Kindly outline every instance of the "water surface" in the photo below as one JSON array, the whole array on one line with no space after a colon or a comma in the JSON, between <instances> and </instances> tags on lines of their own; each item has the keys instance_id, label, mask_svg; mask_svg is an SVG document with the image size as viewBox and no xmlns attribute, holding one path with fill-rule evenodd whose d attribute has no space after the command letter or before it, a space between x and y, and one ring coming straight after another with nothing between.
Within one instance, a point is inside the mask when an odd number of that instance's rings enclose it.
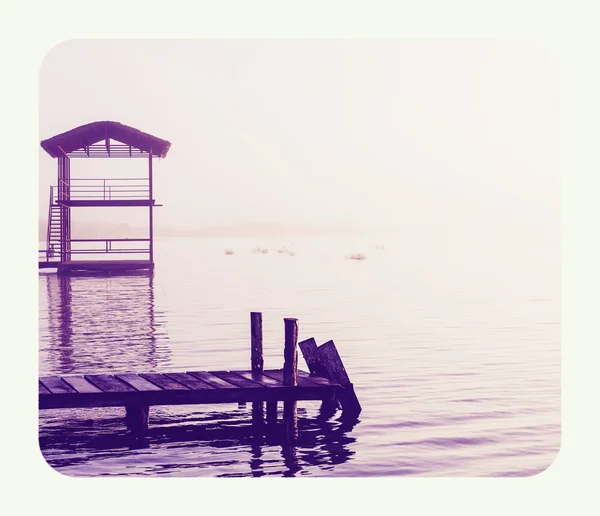
<instances>
[{"instance_id":1,"label":"water surface","mask_svg":"<svg viewBox=\"0 0 600 516\"><path fill-rule=\"evenodd\" d=\"M293 457L284 452L279 441L253 434L250 406L210 405L151 408L149 437L144 448L132 446L125 429L122 408L40 411L40 447L49 464L66 475L277 476L370 476L393 475L457 476L525 476L539 473L552 463L560 445L560 276L558 248L546 245L432 241L416 246L395 238L252 239L187 238L158 240L155 252L156 269L153 275L97 277L39 273L40 309L39 375L136 371L172 371L250 368L249 312L262 311L266 369L283 366L283 317L298 317L300 341L313 336L319 343L334 339L364 409L357 424L344 424L337 415L327 421L319 418L319 402L299 402L299 437ZM366 260L346 260L351 253L363 253ZM258 246L269 250L265 253L252 252ZM300 354L299 366L307 369Z\"/></svg>"}]
</instances>

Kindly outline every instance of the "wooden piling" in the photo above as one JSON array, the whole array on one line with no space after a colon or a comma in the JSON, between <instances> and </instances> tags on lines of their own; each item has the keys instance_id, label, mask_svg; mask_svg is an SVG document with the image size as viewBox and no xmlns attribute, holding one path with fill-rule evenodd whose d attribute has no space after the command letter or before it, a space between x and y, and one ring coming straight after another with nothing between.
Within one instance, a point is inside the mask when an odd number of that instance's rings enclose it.
<instances>
[{"instance_id":1,"label":"wooden piling","mask_svg":"<svg viewBox=\"0 0 600 516\"><path fill-rule=\"evenodd\" d=\"M293 387L297 386L297 346L298 332L297 319L293 318L284 318L284 325L285 336L284 345L283 385ZM294 440L298 437L297 416L297 400L288 400L284 402L283 416L286 438Z\"/></svg>"},{"instance_id":2,"label":"wooden piling","mask_svg":"<svg viewBox=\"0 0 600 516\"><path fill-rule=\"evenodd\" d=\"M285 336L284 345L284 353L283 382L285 386L297 386L297 344L298 334L297 319L293 318L284 318L284 325Z\"/></svg>"},{"instance_id":3,"label":"wooden piling","mask_svg":"<svg viewBox=\"0 0 600 516\"><path fill-rule=\"evenodd\" d=\"M251 328L251 369L252 373L262 373L264 365L263 350L262 317L262 312L251 312L250 316ZM254 423L262 423L264 416L264 405L262 401L260 402L253 402L252 407L252 418Z\"/></svg>"},{"instance_id":4,"label":"wooden piling","mask_svg":"<svg viewBox=\"0 0 600 516\"><path fill-rule=\"evenodd\" d=\"M262 372L264 367L263 350L262 319L262 313L258 312L251 312L250 316L251 324L251 368L252 372Z\"/></svg>"},{"instance_id":5,"label":"wooden piling","mask_svg":"<svg viewBox=\"0 0 600 516\"><path fill-rule=\"evenodd\" d=\"M132 404L126 406L126 424L128 429L135 437L141 437L147 434L149 423L149 406L141 404Z\"/></svg>"}]
</instances>

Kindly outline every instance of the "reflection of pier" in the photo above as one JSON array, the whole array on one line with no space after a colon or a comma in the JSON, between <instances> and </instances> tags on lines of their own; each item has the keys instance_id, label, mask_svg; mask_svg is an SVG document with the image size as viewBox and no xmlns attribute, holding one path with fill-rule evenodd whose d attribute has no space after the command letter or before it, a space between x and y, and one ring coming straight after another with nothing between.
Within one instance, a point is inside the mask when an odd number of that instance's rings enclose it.
<instances>
[{"instance_id":1,"label":"reflection of pier","mask_svg":"<svg viewBox=\"0 0 600 516\"><path fill-rule=\"evenodd\" d=\"M179 461L171 454L161 473L167 473L170 468L174 474L196 468L199 476L205 474L210 469L215 450L221 453L231 450L232 456L239 457L244 450L250 451L246 466L242 462L230 473L224 473L216 476L300 476L313 470L322 469L334 470L336 465L347 463L353 459L355 438L351 435L356 422L298 416L298 436L293 446L289 446L282 432L268 431L253 424L248 413L215 410L207 412L182 415L177 417L163 413L156 414L146 440L132 439L130 435L118 431L122 424L120 414L101 420L91 430L86 412L70 415L69 420L70 431L66 433L61 426L46 425L41 429L40 444L42 450L53 450L45 455L50 465L65 467L83 465L110 449L113 457L124 457L131 454L131 449L148 448L159 454L163 445L178 449L193 445L196 458L191 465L187 455ZM75 449L86 451L84 455L64 457L59 451ZM273 453L274 447L280 447L279 458Z\"/></svg>"},{"instance_id":2,"label":"reflection of pier","mask_svg":"<svg viewBox=\"0 0 600 516\"><path fill-rule=\"evenodd\" d=\"M152 370L167 361L169 351L161 343L168 339L162 330L161 315L155 316L153 274L146 271L140 274L114 275L43 275L39 278L46 283L47 311L47 336L40 341L40 368L60 374L78 372L123 370L142 366L147 370Z\"/></svg>"}]
</instances>

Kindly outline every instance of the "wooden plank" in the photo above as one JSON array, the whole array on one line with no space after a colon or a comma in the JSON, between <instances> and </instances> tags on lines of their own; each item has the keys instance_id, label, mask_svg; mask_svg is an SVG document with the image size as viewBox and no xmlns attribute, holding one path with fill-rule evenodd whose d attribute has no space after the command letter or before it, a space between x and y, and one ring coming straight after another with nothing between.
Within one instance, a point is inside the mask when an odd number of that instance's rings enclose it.
<instances>
[{"instance_id":1,"label":"wooden plank","mask_svg":"<svg viewBox=\"0 0 600 516\"><path fill-rule=\"evenodd\" d=\"M264 387L253 381L247 379L232 372L224 371L216 371L211 373L230 383L239 387L246 388L259 388Z\"/></svg>"},{"instance_id":2,"label":"wooden plank","mask_svg":"<svg viewBox=\"0 0 600 516\"><path fill-rule=\"evenodd\" d=\"M331 340L318 347L317 352L320 364L322 364L327 374L327 378L343 386L351 383L340 356L335 346L334 342Z\"/></svg>"},{"instance_id":3,"label":"wooden plank","mask_svg":"<svg viewBox=\"0 0 600 516\"><path fill-rule=\"evenodd\" d=\"M92 384L88 381L82 376L67 376L62 379L66 382L78 392L83 394L88 393L98 393L102 392L99 388Z\"/></svg>"},{"instance_id":4,"label":"wooden plank","mask_svg":"<svg viewBox=\"0 0 600 516\"><path fill-rule=\"evenodd\" d=\"M297 346L298 330L297 319L291 318L284 318L284 354L283 377L283 383L287 386L293 386L297 385Z\"/></svg>"},{"instance_id":5,"label":"wooden plank","mask_svg":"<svg viewBox=\"0 0 600 516\"><path fill-rule=\"evenodd\" d=\"M199 390L213 390L216 388L202 381L191 375L186 373L166 373L165 375L169 377L190 389Z\"/></svg>"},{"instance_id":6,"label":"wooden plank","mask_svg":"<svg viewBox=\"0 0 600 516\"><path fill-rule=\"evenodd\" d=\"M159 391L163 389L154 384L137 374L129 373L127 374L118 374L114 376L132 386L136 391Z\"/></svg>"},{"instance_id":7,"label":"wooden plank","mask_svg":"<svg viewBox=\"0 0 600 516\"><path fill-rule=\"evenodd\" d=\"M252 381L260 385L267 387L284 387L282 382L268 376L265 376L262 372L258 373L253 372L249 371L231 371L234 373L242 377Z\"/></svg>"},{"instance_id":8,"label":"wooden plank","mask_svg":"<svg viewBox=\"0 0 600 516\"><path fill-rule=\"evenodd\" d=\"M84 375L84 378L106 393L136 392L136 389L111 375L103 374L96 375Z\"/></svg>"},{"instance_id":9,"label":"wooden plank","mask_svg":"<svg viewBox=\"0 0 600 516\"><path fill-rule=\"evenodd\" d=\"M38 379L51 394L71 394L77 392L71 386L63 381L61 377L55 376L50 376Z\"/></svg>"},{"instance_id":10,"label":"wooden plank","mask_svg":"<svg viewBox=\"0 0 600 516\"><path fill-rule=\"evenodd\" d=\"M323 365L327 373L327 378L334 382L339 383L342 387L337 394L343 410L343 414L352 417L357 416L362 410L361 406L355 393L353 385L350 381L340 356L335 346L334 342L331 340L318 347L319 362Z\"/></svg>"},{"instance_id":11,"label":"wooden plank","mask_svg":"<svg viewBox=\"0 0 600 516\"><path fill-rule=\"evenodd\" d=\"M307 365L311 374L323 377L325 376L325 372L319 361L317 350L317 346L316 342L314 338L310 338L303 341L298 344Z\"/></svg>"},{"instance_id":12,"label":"wooden plank","mask_svg":"<svg viewBox=\"0 0 600 516\"><path fill-rule=\"evenodd\" d=\"M38 383L38 391L39 395L43 395L50 394L50 392L39 380Z\"/></svg>"},{"instance_id":13,"label":"wooden plank","mask_svg":"<svg viewBox=\"0 0 600 516\"><path fill-rule=\"evenodd\" d=\"M144 373L139 375L151 382L158 386L164 390L188 390L188 387L185 386L163 374L157 373Z\"/></svg>"},{"instance_id":14,"label":"wooden plank","mask_svg":"<svg viewBox=\"0 0 600 516\"><path fill-rule=\"evenodd\" d=\"M218 389L235 389L239 387L230 383L216 376L209 372L189 372L187 373Z\"/></svg>"}]
</instances>

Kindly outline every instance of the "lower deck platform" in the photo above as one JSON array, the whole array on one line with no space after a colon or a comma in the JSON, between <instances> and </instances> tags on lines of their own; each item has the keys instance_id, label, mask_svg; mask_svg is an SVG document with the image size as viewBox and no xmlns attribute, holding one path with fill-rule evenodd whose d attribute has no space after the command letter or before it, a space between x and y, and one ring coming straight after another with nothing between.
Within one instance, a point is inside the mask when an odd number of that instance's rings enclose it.
<instances>
[{"instance_id":1,"label":"lower deck platform","mask_svg":"<svg viewBox=\"0 0 600 516\"><path fill-rule=\"evenodd\" d=\"M112 271L141 270L153 268L153 263L149 260L71 260L66 262L50 261L39 261L39 268L55 268L59 271Z\"/></svg>"}]
</instances>

